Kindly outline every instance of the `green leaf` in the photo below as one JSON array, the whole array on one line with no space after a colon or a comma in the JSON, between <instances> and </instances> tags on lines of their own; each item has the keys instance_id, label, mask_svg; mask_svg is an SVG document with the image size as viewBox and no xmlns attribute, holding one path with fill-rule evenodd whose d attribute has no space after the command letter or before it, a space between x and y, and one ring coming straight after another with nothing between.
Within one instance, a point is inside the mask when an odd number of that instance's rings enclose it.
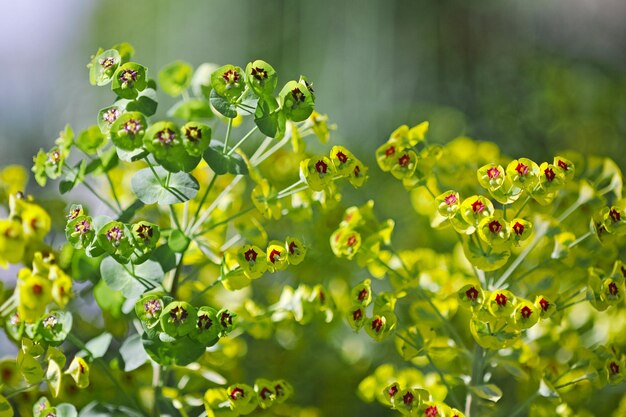
<instances>
[{"instance_id":1,"label":"green leaf","mask_svg":"<svg viewBox=\"0 0 626 417\"><path fill-rule=\"evenodd\" d=\"M213 107L217 111L224 116L229 118L233 118L237 117L237 112L235 104L231 104L227 99L221 96L213 89L210 94L210 102Z\"/></svg>"},{"instance_id":2,"label":"green leaf","mask_svg":"<svg viewBox=\"0 0 626 417\"><path fill-rule=\"evenodd\" d=\"M78 415L76 408L71 404L67 403L63 403L55 406L56 412L56 417L77 417Z\"/></svg>"},{"instance_id":3,"label":"green leaf","mask_svg":"<svg viewBox=\"0 0 626 417\"><path fill-rule=\"evenodd\" d=\"M144 348L150 357L156 362L162 365L173 365L184 366L198 359L206 350L205 346L192 340L187 337L182 337L166 343L158 338L151 339L144 333L142 340Z\"/></svg>"},{"instance_id":4,"label":"green leaf","mask_svg":"<svg viewBox=\"0 0 626 417\"><path fill-rule=\"evenodd\" d=\"M85 169L85 175L91 174L95 176L103 174L109 171L117 166L119 162L119 158L116 151L116 147L111 147L103 153L99 157L92 160L88 163Z\"/></svg>"},{"instance_id":5,"label":"green leaf","mask_svg":"<svg viewBox=\"0 0 626 417\"><path fill-rule=\"evenodd\" d=\"M112 340L112 334L105 332L100 335L92 339L86 343L86 347L91 357L94 359L102 357L105 355L110 345Z\"/></svg>"},{"instance_id":6,"label":"green leaf","mask_svg":"<svg viewBox=\"0 0 626 417\"><path fill-rule=\"evenodd\" d=\"M133 162L145 158L149 153L148 151L142 148L135 149L131 151L128 151L117 148L116 151L118 156L122 161L129 162Z\"/></svg>"},{"instance_id":7,"label":"green leaf","mask_svg":"<svg viewBox=\"0 0 626 417\"><path fill-rule=\"evenodd\" d=\"M106 137L102 133L98 125L93 125L88 128L80 133L76 139L76 143L77 147L83 151L88 154L94 154L99 149L106 143Z\"/></svg>"},{"instance_id":8,"label":"green leaf","mask_svg":"<svg viewBox=\"0 0 626 417\"><path fill-rule=\"evenodd\" d=\"M148 356L144 348L139 334L134 334L127 338L121 346L119 351L124 363L124 371L127 372L133 371L141 366L148 360Z\"/></svg>"},{"instance_id":9,"label":"green leaf","mask_svg":"<svg viewBox=\"0 0 626 417\"><path fill-rule=\"evenodd\" d=\"M109 313L113 318L121 318L121 310L124 303L124 297L121 292L110 289L106 283L102 279L94 286L93 294L96 301L102 310Z\"/></svg>"},{"instance_id":10,"label":"green leaf","mask_svg":"<svg viewBox=\"0 0 626 417\"><path fill-rule=\"evenodd\" d=\"M85 160L82 160L64 175L64 178L60 181L59 186L60 193L64 194L68 192L74 188L79 183L83 182L86 169L87 165Z\"/></svg>"},{"instance_id":11,"label":"green leaf","mask_svg":"<svg viewBox=\"0 0 626 417\"><path fill-rule=\"evenodd\" d=\"M138 92L143 90L147 87L146 78L146 68L136 63L128 62L120 66L119 66L113 76L112 87L113 92L117 94L120 97L128 99L133 99L138 96Z\"/></svg>"},{"instance_id":12,"label":"green leaf","mask_svg":"<svg viewBox=\"0 0 626 417\"><path fill-rule=\"evenodd\" d=\"M175 228L170 235L168 241L168 245L172 251L180 253L184 252L189 246L190 239L181 231Z\"/></svg>"},{"instance_id":13,"label":"green leaf","mask_svg":"<svg viewBox=\"0 0 626 417\"><path fill-rule=\"evenodd\" d=\"M271 97L261 98L258 101L254 116L254 120L260 131L267 136L278 139L282 138L284 136L286 128L286 118L283 112L280 110L275 98Z\"/></svg>"},{"instance_id":14,"label":"green leaf","mask_svg":"<svg viewBox=\"0 0 626 417\"><path fill-rule=\"evenodd\" d=\"M14 416L14 412L11 405L8 401L4 396L0 395L0 417L12 417Z\"/></svg>"},{"instance_id":15,"label":"green leaf","mask_svg":"<svg viewBox=\"0 0 626 417\"><path fill-rule=\"evenodd\" d=\"M46 377L51 394L54 398L58 397L61 388L62 380L62 372L60 367L58 363L54 360L50 360L48 366Z\"/></svg>"},{"instance_id":16,"label":"green leaf","mask_svg":"<svg viewBox=\"0 0 626 417\"><path fill-rule=\"evenodd\" d=\"M29 383L39 383L43 379L44 373L40 363L30 354L26 354L20 349L17 356L17 366L20 372Z\"/></svg>"},{"instance_id":17,"label":"green leaf","mask_svg":"<svg viewBox=\"0 0 626 417\"><path fill-rule=\"evenodd\" d=\"M501 398L503 394L500 388L493 384L485 384L487 385L474 386L470 386L470 390L474 393L479 397L492 402L497 402Z\"/></svg>"},{"instance_id":18,"label":"green leaf","mask_svg":"<svg viewBox=\"0 0 626 417\"><path fill-rule=\"evenodd\" d=\"M126 111L130 112L137 111L147 116L151 116L155 114L158 107L158 102L156 90L152 88L147 88L140 92L134 100L118 100L115 104L125 108Z\"/></svg>"},{"instance_id":19,"label":"green leaf","mask_svg":"<svg viewBox=\"0 0 626 417\"><path fill-rule=\"evenodd\" d=\"M150 259L154 260L160 264L164 272L167 272L175 268L177 263L175 254L168 245L163 245L156 248L151 254Z\"/></svg>"},{"instance_id":20,"label":"green leaf","mask_svg":"<svg viewBox=\"0 0 626 417\"><path fill-rule=\"evenodd\" d=\"M167 65L159 72L158 77L159 83L163 91L167 94L174 97L179 95L187 89L191 83L193 72L193 68L188 63L181 61L176 61Z\"/></svg>"},{"instance_id":21,"label":"green leaf","mask_svg":"<svg viewBox=\"0 0 626 417\"><path fill-rule=\"evenodd\" d=\"M510 250L499 250L489 246L483 242L476 243L476 241L470 237L469 239L464 239L463 250L468 260L476 267L484 271L491 271L496 270L505 265L511 255Z\"/></svg>"},{"instance_id":22,"label":"green leaf","mask_svg":"<svg viewBox=\"0 0 626 417\"><path fill-rule=\"evenodd\" d=\"M198 191L199 185L196 179L190 174L183 172L169 173L161 167L155 167L156 177L150 168L143 169L137 172L133 177L131 181L131 186L133 191L142 202L146 204L152 204L156 203L164 205L184 202L194 198Z\"/></svg>"},{"instance_id":23,"label":"green leaf","mask_svg":"<svg viewBox=\"0 0 626 417\"><path fill-rule=\"evenodd\" d=\"M100 53L95 56L89 65L90 71L89 76L91 85L103 86L111 82L114 72L122 62L122 59L118 50L110 49Z\"/></svg>"},{"instance_id":24,"label":"green leaf","mask_svg":"<svg viewBox=\"0 0 626 417\"><path fill-rule=\"evenodd\" d=\"M117 263L114 259L107 257L102 262L100 268L102 278L111 289L121 292L127 298L132 298L137 297L149 288L159 285L164 275L162 268L157 262L149 260L139 265L128 264L124 265Z\"/></svg>"},{"instance_id":25,"label":"green leaf","mask_svg":"<svg viewBox=\"0 0 626 417\"><path fill-rule=\"evenodd\" d=\"M220 175L227 173L238 175L248 175L248 170L247 165L241 156L235 152L234 154L228 155L223 152L224 144L221 142L216 140L212 140L209 146L203 155L204 159L212 170L217 174Z\"/></svg>"}]
</instances>

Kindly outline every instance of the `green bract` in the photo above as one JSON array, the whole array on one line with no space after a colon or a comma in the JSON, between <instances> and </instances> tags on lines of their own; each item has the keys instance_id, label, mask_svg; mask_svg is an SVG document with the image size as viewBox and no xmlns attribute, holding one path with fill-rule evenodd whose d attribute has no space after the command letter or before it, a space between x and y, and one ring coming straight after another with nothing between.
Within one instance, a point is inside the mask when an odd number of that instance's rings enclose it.
<instances>
[{"instance_id":1,"label":"green bract","mask_svg":"<svg viewBox=\"0 0 626 417\"><path fill-rule=\"evenodd\" d=\"M214 71L211 75L211 86L216 94L224 98L231 103L235 102L240 97L244 90L246 82L242 68L232 65L225 65Z\"/></svg>"},{"instance_id":2,"label":"green bract","mask_svg":"<svg viewBox=\"0 0 626 417\"><path fill-rule=\"evenodd\" d=\"M281 107L285 113L286 118L295 122L301 122L308 118L313 113L315 99L309 88L304 81L299 82L293 81L289 81L282 89L279 94Z\"/></svg>"},{"instance_id":3,"label":"green bract","mask_svg":"<svg viewBox=\"0 0 626 417\"><path fill-rule=\"evenodd\" d=\"M277 85L278 77L273 67L265 61L259 60L248 63L246 70L246 82L255 94L260 97L268 96L273 93Z\"/></svg>"},{"instance_id":4,"label":"green bract","mask_svg":"<svg viewBox=\"0 0 626 417\"><path fill-rule=\"evenodd\" d=\"M115 120L110 126L110 136L114 145L120 149L130 151L134 150L142 146L144 138L148 125L144 115L138 112L131 112L118 115L116 107L112 107L105 110L102 117L108 124L108 120Z\"/></svg>"},{"instance_id":5,"label":"green bract","mask_svg":"<svg viewBox=\"0 0 626 417\"><path fill-rule=\"evenodd\" d=\"M128 62L118 67L114 74L113 73L112 88L113 92L122 98L129 99L134 99L138 96L139 92L145 89L147 85L146 74L146 68L136 63Z\"/></svg>"}]
</instances>

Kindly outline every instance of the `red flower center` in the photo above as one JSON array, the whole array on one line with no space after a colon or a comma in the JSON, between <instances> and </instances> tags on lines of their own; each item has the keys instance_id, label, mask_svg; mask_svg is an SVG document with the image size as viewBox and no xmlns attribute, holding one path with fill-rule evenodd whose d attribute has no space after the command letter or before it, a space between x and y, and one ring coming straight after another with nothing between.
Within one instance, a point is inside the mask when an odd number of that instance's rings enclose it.
<instances>
[{"instance_id":1,"label":"red flower center","mask_svg":"<svg viewBox=\"0 0 626 417\"><path fill-rule=\"evenodd\" d=\"M258 254L257 253L254 249L250 248L244 254L246 261L251 262L255 262Z\"/></svg>"},{"instance_id":2,"label":"red flower center","mask_svg":"<svg viewBox=\"0 0 626 417\"><path fill-rule=\"evenodd\" d=\"M403 397L403 401L405 405L410 405L412 404L414 400L414 396L411 392L407 392Z\"/></svg>"},{"instance_id":3,"label":"red flower center","mask_svg":"<svg viewBox=\"0 0 626 417\"><path fill-rule=\"evenodd\" d=\"M363 288L358 294L358 297L359 301L362 301L366 299L369 293L367 289Z\"/></svg>"},{"instance_id":4,"label":"red flower center","mask_svg":"<svg viewBox=\"0 0 626 417\"><path fill-rule=\"evenodd\" d=\"M620 370L620 368L618 364L616 362L612 361L609 366L609 367L611 374L611 375L615 375L619 374Z\"/></svg>"},{"instance_id":5,"label":"red flower center","mask_svg":"<svg viewBox=\"0 0 626 417\"><path fill-rule=\"evenodd\" d=\"M489 229L491 233L495 234L499 233L502 229L502 227L501 223L496 220L492 220L488 225Z\"/></svg>"},{"instance_id":6,"label":"red flower center","mask_svg":"<svg viewBox=\"0 0 626 417\"><path fill-rule=\"evenodd\" d=\"M278 256L278 260L280 257L281 252L276 249L273 249L270 254L269 257L271 262L274 263L276 262Z\"/></svg>"},{"instance_id":7,"label":"red flower center","mask_svg":"<svg viewBox=\"0 0 626 417\"><path fill-rule=\"evenodd\" d=\"M566 171L569 169L569 165L564 161L559 159L557 163L560 168Z\"/></svg>"},{"instance_id":8,"label":"red flower center","mask_svg":"<svg viewBox=\"0 0 626 417\"><path fill-rule=\"evenodd\" d=\"M479 294L477 289L474 287L470 287L465 293L468 299L469 299L472 301L478 300L477 299Z\"/></svg>"},{"instance_id":9,"label":"red flower center","mask_svg":"<svg viewBox=\"0 0 626 417\"><path fill-rule=\"evenodd\" d=\"M507 302L508 302L508 298L505 294L501 293L500 293L496 296L495 300L498 305L503 307L506 306Z\"/></svg>"},{"instance_id":10,"label":"red flower center","mask_svg":"<svg viewBox=\"0 0 626 417\"><path fill-rule=\"evenodd\" d=\"M289 251L290 254L294 254L296 250L298 247L294 240L291 242L290 242L288 247Z\"/></svg>"},{"instance_id":11,"label":"red flower center","mask_svg":"<svg viewBox=\"0 0 626 417\"><path fill-rule=\"evenodd\" d=\"M402 167L406 167L408 166L410 161L410 156L407 154L403 154L398 160L399 165Z\"/></svg>"},{"instance_id":12,"label":"red flower center","mask_svg":"<svg viewBox=\"0 0 626 417\"><path fill-rule=\"evenodd\" d=\"M390 147L386 149L385 154L386 157L388 157L394 154L395 152L395 148L394 146L390 146Z\"/></svg>"},{"instance_id":13,"label":"red flower center","mask_svg":"<svg viewBox=\"0 0 626 417\"><path fill-rule=\"evenodd\" d=\"M291 91L292 98L293 97L296 102L296 103L303 102L305 101L305 97L301 90L298 88L296 88Z\"/></svg>"},{"instance_id":14,"label":"red flower center","mask_svg":"<svg viewBox=\"0 0 626 417\"><path fill-rule=\"evenodd\" d=\"M552 168L546 168L544 171L546 178L550 182L554 180L555 176L555 174Z\"/></svg>"},{"instance_id":15,"label":"red flower center","mask_svg":"<svg viewBox=\"0 0 626 417\"><path fill-rule=\"evenodd\" d=\"M610 212L609 210L609 215L614 223L616 223L620 221L621 219L621 213L615 208L611 208Z\"/></svg>"},{"instance_id":16,"label":"red flower center","mask_svg":"<svg viewBox=\"0 0 626 417\"><path fill-rule=\"evenodd\" d=\"M447 196L446 196L444 200L446 204L450 206L458 201L458 200L455 194L451 194Z\"/></svg>"},{"instance_id":17,"label":"red flower center","mask_svg":"<svg viewBox=\"0 0 626 417\"><path fill-rule=\"evenodd\" d=\"M353 235L348 238L347 243L348 246L351 247L355 244L357 240L355 235Z\"/></svg>"},{"instance_id":18,"label":"red flower center","mask_svg":"<svg viewBox=\"0 0 626 417\"><path fill-rule=\"evenodd\" d=\"M226 83L231 84L238 82L240 78L240 74L236 71L231 69L228 69L222 76Z\"/></svg>"},{"instance_id":19,"label":"red flower center","mask_svg":"<svg viewBox=\"0 0 626 417\"><path fill-rule=\"evenodd\" d=\"M533 313L532 309L528 306L524 306L520 311L521 315L524 319L528 319L532 314Z\"/></svg>"},{"instance_id":20,"label":"red flower center","mask_svg":"<svg viewBox=\"0 0 626 417\"><path fill-rule=\"evenodd\" d=\"M356 309L358 310L353 311L352 316L354 321L359 321L363 316L362 310L360 309Z\"/></svg>"},{"instance_id":21,"label":"red flower center","mask_svg":"<svg viewBox=\"0 0 626 417\"><path fill-rule=\"evenodd\" d=\"M492 167L487 170L487 174L490 179L494 179L499 177L500 175L500 170L496 167Z\"/></svg>"},{"instance_id":22,"label":"red flower center","mask_svg":"<svg viewBox=\"0 0 626 417\"><path fill-rule=\"evenodd\" d=\"M618 288L616 283L615 282L611 282L608 286L608 288L610 295L615 296L618 294Z\"/></svg>"},{"instance_id":23,"label":"red flower center","mask_svg":"<svg viewBox=\"0 0 626 417\"><path fill-rule=\"evenodd\" d=\"M438 415L438 411L436 407L437 406L430 406L425 410L424 415L427 417L437 417Z\"/></svg>"},{"instance_id":24,"label":"red flower center","mask_svg":"<svg viewBox=\"0 0 626 417\"><path fill-rule=\"evenodd\" d=\"M542 298L539 302L540 306L543 311L547 311L549 309L550 305L550 303L544 298Z\"/></svg>"},{"instance_id":25,"label":"red flower center","mask_svg":"<svg viewBox=\"0 0 626 417\"><path fill-rule=\"evenodd\" d=\"M268 78L268 74L266 70L262 68L258 67L253 67L251 71L251 75L255 78L260 81Z\"/></svg>"},{"instance_id":26,"label":"red flower center","mask_svg":"<svg viewBox=\"0 0 626 417\"><path fill-rule=\"evenodd\" d=\"M274 388L274 389L276 393L277 397L283 396L284 394L284 390L282 386L283 385L277 384Z\"/></svg>"},{"instance_id":27,"label":"red flower center","mask_svg":"<svg viewBox=\"0 0 626 417\"><path fill-rule=\"evenodd\" d=\"M361 170L359 166L357 165L356 165L353 171L355 177L359 177L360 176L360 172Z\"/></svg>"},{"instance_id":28,"label":"red flower center","mask_svg":"<svg viewBox=\"0 0 626 417\"><path fill-rule=\"evenodd\" d=\"M348 158L343 152L339 151L336 155L337 159L342 163L346 163L348 160Z\"/></svg>"},{"instance_id":29,"label":"red flower center","mask_svg":"<svg viewBox=\"0 0 626 417\"><path fill-rule=\"evenodd\" d=\"M32 292L36 295L40 295L42 293L43 289L42 285L36 284L32 286Z\"/></svg>"},{"instance_id":30,"label":"red flower center","mask_svg":"<svg viewBox=\"0 0 626 417\"><path fill-rule=\"evenodd\" d=\"M383 322L381 318L377 317L373 320L372 321L372 329L376 331L377 333L381 331L383 324Z\"/></svg>"},{"instance_id":31,"label":"red flower center","mask_svg":"<svg viewBox=\"0 0 626 417\"><path fill-rule=\"evenodd\" d=\"M397 394L398 390L398 389L397 385L392 385L388 390L388 395L389 397L393 397Z\"/></svg>"},{"instance_id":32,"label":"red flower center","mask_svg":"<svg viewBox=\"0 0 626 417\"><path fill-rule=\"evenodd\" d=\"M482 212L485 208L485 206L480 200L476 200L471 206L474 213L478 213Z\"/></svg>"},{"instance_id":33,"label":"red flower center","mask_svg":"<svg viewBox=\"0 0 626 417\"><path fill-rule=\"evenodd\" d=\"M524 232L524 226L520 223L518 222L517 221L513 227L514 232L518 235L522 235Z\"/></svg>"},{"instance_id":34,"label":"red flower center","mask_svg":"<svg viewBox=\"0 0 626 417\"><path fill-rule=\"evenodd\" d=\"M266 387L265 387L261 390L260 395L264 401L265 400L271 395L271 391Z\"/></svg>"},{"instance_id":35,"label":"red flower center","mask_svg":"<svg viewBox=\"0 0 626 417\"><path fill-rule=\"evenodd\" d=\"M241 388L237 387L231 391L230 396L232 400L237 400L244 397L244 392Z\"/></svg>"},{"instance_id":36,"label":"red flower center","mask_svg":"<svg viewBox=\"0 0 626 417\"><path fill-rule=\"evenodd\" d=\"M315 165L315 167L316 171L320 174L326 174L327 172L328 166L323 160L319 160Z\"/></svg>"}]
</instances>

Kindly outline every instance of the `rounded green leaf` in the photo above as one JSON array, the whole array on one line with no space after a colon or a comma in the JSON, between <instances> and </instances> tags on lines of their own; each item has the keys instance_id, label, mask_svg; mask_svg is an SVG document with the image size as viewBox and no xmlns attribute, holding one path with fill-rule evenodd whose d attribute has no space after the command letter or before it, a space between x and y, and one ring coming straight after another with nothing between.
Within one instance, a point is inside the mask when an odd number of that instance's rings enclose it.
<instances>
[{"instance_id":1,"label":"rounded green leaf","mask_svg":"<svg viewBox=\"0 0 626 417\"><path fill-rule=\"evenodd\" d=\"M127 112L116 118L110 129L110 134L113 144L120 149L128 151L132 151L142 146L144 136L147 128L147 121L144 115L139 112Z\"/></svg>"},{"instance_id":2,"label":"rounded green leaf","mask_svg":"<svg viewBox=\"0 0 626 417\"><path fill-rule=\"evenodd\" d=\"M193 73L193 68L188 63L181 61L175 61L165 66L158 74L158 79L162 90L167 94L174 97L179 95L188 88L191 82Z\"/></svg>"},{"instance_id":3,"label":"rounded green leaf","mask_svg":"<svg viewBox=\"0 0 626 417\"><path fill-rule=\"evenodd\" d=\"M146 204L152 204L156 203L164 205L185 202L195 197L199 189L199 185L196 179L190 174L183 172L169 173L160 167L154 167L156 177L150 168L143 169L137 172L133 177L131 181L131 187L133 191L142 202Z\"/></svg>"},{"instance_id":4,"label":"rounded green leaf","mask_svg":"<svg viewBox=\"0 0 626 417\"><path fill-rule=\"evenodd\" d=\"M147 85L146 76L146 68L136 63L128 62L118 67L113 76L112 89L120 98L133 99L137 97L139 92L145 89Z\"/></svg>"}]
</instances>

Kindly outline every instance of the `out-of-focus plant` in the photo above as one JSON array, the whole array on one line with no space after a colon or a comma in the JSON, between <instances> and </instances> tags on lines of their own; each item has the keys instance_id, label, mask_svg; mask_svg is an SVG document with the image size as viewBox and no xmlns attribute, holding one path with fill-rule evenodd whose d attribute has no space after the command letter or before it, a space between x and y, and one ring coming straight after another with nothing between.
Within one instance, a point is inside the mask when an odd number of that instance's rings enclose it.
<instances>
[{"instance_id":1,"label":"out-of-focus plant","mask_svg":"<svg viewBox=\"0 0 626 417\"><path fill-rule=\"evenodd\" d=\"M392 219L381 223L373 213L373 203L349 209L330 241L335 255L355 260L376 278L385 280L385 291L375 292L369 279L352 288L352 305L346 312L348 322L357 331L363 328L375 340L394 339L399 355L414 366L399 370L384 364L360 384L360 394L367 402L376 400L404 415L445 416L593 415L605 406L590 394L624 381L623 327L623 299L626 267L622 260L626 228L626 202L622 197L622 175L613 160L568 152L540 164L526 158L512 159L501 155L495 144L459 138L444 146L430 144L427 139L428 122L412 127L400 126L375 153L379 167L397 179L410 191L417 211L430 216L432 229L445 229L455 237L449 253L436 253L426 247L397 251L391 243ZM606 320L611 326L610 335L600 334L594 325ZM502 398L506 389L512 398Z\"/></svg>"}]
</instances>

